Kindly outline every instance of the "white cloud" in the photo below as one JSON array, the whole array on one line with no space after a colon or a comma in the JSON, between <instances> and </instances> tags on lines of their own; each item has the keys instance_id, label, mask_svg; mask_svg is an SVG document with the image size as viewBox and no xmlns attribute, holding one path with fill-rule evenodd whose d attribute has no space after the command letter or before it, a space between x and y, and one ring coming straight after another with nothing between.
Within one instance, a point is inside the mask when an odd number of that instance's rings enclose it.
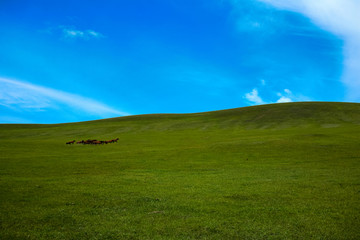
<instances>
[{"instance_id":1,"label":"white cloud","mask_svg":"<svg viewBox=\"0 0 360 240\"><path fill-rule=\"evenodd\" d=\"M283 92L284 93L277 93L277 96L280 97L276 102L277 103L295 102L300 101L310 101L310 99L309 98L302 95L296 95L292 93L293 92L288 89L284 89Z\"/></svg>"},{"instance_id":2,"label":"white cloud","mask_svg":"<svg viewBox=\"0 0 360 240\"><path fill-rule=\"evenodd\" d=\"M292 99L288 98L290 97L281 96L280 99L278 99L276 103L280 103L293 102Z\"/></svg>"},{"instance_id":3,"label":"white cloud","mask_svg":"<svg viewBox=\"0 0 360 240\"><path fill-rule=\"evenodd\" d=\"M300 94L295 94L290 90L285 88L282 92L278 92L276 95L278 96L278 100L275 101L276 104L277 103L296 102L303 101L311 101L311 99L307 97ZM259 95L258 89L254 88L250 93L246 93L244 97L244 98L255 105L273 103L274 101L269 101L265 102Z\"/></svg>"},{"instance_id":4,"label":"white cloud","mask_svg":"<svg viewBox=\"0 0 360 240\"><path fill-rule=\"evenodd\" d=\"M93 30L77 30L73 27L71 27L61 26L60 28L62 29L64 37L66 38L70 38L74 39L77 38L82 39L99 38L103 38L104 36L104 35L100 33Z\"/></svg>"},{"instance_id":5,"label":"white cloud","mask_svg":"<svg viewBox=\"0 0 360 240\"><path fill-rule=\"evenodd\" d=\"M288 89L284 89L284 92L288 94L292 94L292 92Z\"/></svg>"},{"instance_id":6,"label":"white cloud","mask_svg":"<svg viewBox=\"0 0 360 240\"><path fill-rule=\"evenodd\" d=\"M92 36L97 38L102 37L104 36L98 32L96 32L92 30L88 30L86 31L89 36Z\"/></svg>"},{"instance_id":7,"label":"white cloud","mask_svg":"<svg viewBox=\"0 0 360 240\"><path fill-rule=\"evenodd\" d=\"M0 77L0 105L16 110L21 109L25 109L33 111L44 111L51 108L55 109L62 105L65 105L69 108L89 114L102 117L108 117L129 115L129 114L115 109L91 98L88 98L74 94L57 90L24 82Z\"/></svg>"},{"instance_id":8,"label":"white cloud","mask_svg":"<svg viewBox=\"0 0 360 240\"><path fill-rule=\"evenodd\" d=\"M76 30L64 29L63 28L63 32L66 37L72 37L70 38L78 37L82 37L84 36L84 32Z\"/></svg>"},{"instance_id":9,"label":"white cloud","mask_svg":"<svg viewBox=\"0 0 360 240\"><path fill-rule=\"evenodd\" d=\"M258 91L256 88L254 89L249 93L246 93L245 96L246 99L251 102L257 105L261 104L265 104L265 103L259 95L258 92Z\"/></svg>"},{"instance_id":10,"label":"white cloud","mask_svg":"<svg viewBox=\"0 0 360 240\"><path fill-rule=\"evenodd\" d=\"M360 0L278 0L257 0L263 2L268 3L280 9L298 12L308 17L317 25L323 29L332 33L342 38L345 42L344 51L344 70L342 78L343 83L346 85L348 90L346 100L353 101L360 101L360 29L359 25L360 19Z\"/></svg>"}]
</instances>

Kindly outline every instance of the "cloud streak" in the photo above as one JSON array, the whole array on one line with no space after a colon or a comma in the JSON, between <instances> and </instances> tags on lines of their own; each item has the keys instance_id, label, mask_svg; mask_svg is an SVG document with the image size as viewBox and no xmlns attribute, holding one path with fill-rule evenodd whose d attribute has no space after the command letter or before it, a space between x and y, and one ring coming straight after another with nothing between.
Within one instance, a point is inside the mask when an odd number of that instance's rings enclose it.
<instances>
[{"instance_id":1,"label":"cloud streak","mask_svg":"<svg viewBox=\"0 0 360 240\"><path fill-rule=\"evenodd\" d=\"M100 102L93 99L74 94L24 82L0 77L0 105L15 110L42 111L46 111L46 109L59 109L62 105L75 111L79 111L88 114L101 117L112 117L129 115L128 113L117 110Z\"/></svg>"},{"instance_id":2,"label":"cloud streak","mask_svg":"<svg viewBox=\"0 0 360 240\"><path fill-rule=\"evenodd\" d=\"M360 21L360 2L357 0L305 0L258 0L258 1L270 4L277 8L300 13L309 18L317 25L323 29L332 33L338 36L344 40L344 69L342 79L342 81L348 89L347 93L346 100L351 101L360 101L360 29L358 25Z\"/></svg>"},{"instance_id":3,"label":"cloud streak","mask_svg":"<svg viewBox=\"0 0 360 240\"><path fill-rule=\"evenodd\" d=\"M86 39L99 38L103 38L104 36L104 35L100 33L93 30L78 30L73 27L71 27L61 26L61 27L63 34L64 37L70 39Z\"/></svg>"}]
</instances>

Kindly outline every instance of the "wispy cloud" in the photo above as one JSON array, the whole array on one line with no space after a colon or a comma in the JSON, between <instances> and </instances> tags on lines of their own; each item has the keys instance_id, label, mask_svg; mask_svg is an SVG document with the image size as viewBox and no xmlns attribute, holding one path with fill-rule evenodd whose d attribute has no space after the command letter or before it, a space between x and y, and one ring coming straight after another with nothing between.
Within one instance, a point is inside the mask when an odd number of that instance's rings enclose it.
<instances>
[{"instance_id":1,"label":"wispy cloud","mask_svg":"<svg viewBox=\"0 0 360 240\"><path fill-rule=\"evenodd\" d=\"M259 95L258 91L255 87L250 93L246 93L244 97L250 102L256 105L265 104L265 103Z\"/></svg>"},{"instance_id":2,"label":"wispy cloud","mask_svg":"<svg viewBox=\"0 0 360 240\"><path fill-rule=\"evenodd\" d=\"M120 111L98 101L93 99L74 94L29 83L0 77L0 105L1 105L14 110L45 111L48 109L57 109L64 106L73 110L100 117L111 117L129 115L128 113Z\"/></svg>"},{"instance_id":3,"label":"wispy cloud","mask_svg":"<svg viewBox=\"0 0 360 240\"><path fill-rule=\"evenodd\" d=\"M293 102L292 99L289 98L284 96L281 96L277 101L276 103L282 103Z\"/></svg>"},{"instance_id":4,"label":"wispy cloud","mask_svg":"<svg viewBox=\"0 0 360 240\"><path fill-rule=\"evenodd\" d=\"M287 95L285 97L283 93L278 93L279 98L280 97L276 102L279 103L293 102L293 99L291 98L292 96L292 92L288 89L284 89L284 93Z\"/></svg>"},{"instance_id":5,"label":"wispy cloud","mask_svg":"<svg viewBox=\"0 0 360 240\"><path fill-rule=\"evenodd\" d=\"M100 33L93 30L78 30L74 27L65 26L61 26L62 32L64 37L69 39L86 39L99 38L103 38L104 36L104 35Z\"/></svg>"},{"instance_id":6,"label":"wispy cloud","mask_svg":"<svg viewBox=\"0 0 360 240\"><path fill-rule=\"evenodd\" d=\"M32 121L24 118L12 116L10 116L4 115L6 116L0 116L0 123L33 123Z\"/></svg>"},{"instance_id":7,"label":"wispy cloud","mask_svg":"<svg viewBox=\"0 0 360 240\"><path fill-rule=\"evenodd\" d=\"M292 11L300 13L308 17L317 25L323 29L332 33L342 38L345 42L344 51L344 69L342 79L343 83L347 86L348 91L346 100L353 101L360 101L360 30L359 26L360 18L360 1L356 0L295 0L258 0L272 5L280 9Z\"/></svg>"},{"instance_id":8,"label":"wispy cloud","mask_svg":"<svg viewBox=\"0 0 360 240\"><path fill-rule=\"evenodd\" d=\"M259 91L255 87L251 92L244 94L244 98L253 105L267 104L274 103L298 102L301 101L311 101L311 99L307 97L300 94L294 94L291 90L287 89L285 89L281 92L276 93L277 99L278 100L268 100L270 101L265 100L259 95ZM275 95L274 93L273 97L269 96L273 99L274 99Z\"/></svg>"},{"instance_id":9,"label":"wispy cloud","mask_svg":"<svg viewBox=\"0 0 360 240\"><path fill-rule=\"evenodd\" d=\"M293 93L293 92L288 89L284 89L283 92L281 92L277 93L277 96L280 97L276 102L277 103L293 102L304 101L310 101L311 99L302 95L294 94Z\"/></svg>"}]
</instances>

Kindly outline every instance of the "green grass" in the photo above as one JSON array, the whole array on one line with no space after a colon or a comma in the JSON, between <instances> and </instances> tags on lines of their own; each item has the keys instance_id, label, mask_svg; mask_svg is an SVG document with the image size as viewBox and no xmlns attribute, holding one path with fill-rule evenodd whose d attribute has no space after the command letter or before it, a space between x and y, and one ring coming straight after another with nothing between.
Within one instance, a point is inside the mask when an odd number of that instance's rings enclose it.
<instances>
[{"instance_id":1,"label":"green grass","mask_svg":"<svg viewBox=\"0 0 360 240\"><path fill-rule=\"evenodd\" d=\"M344 103L290 103L269 105L195 114L174 114L133 116L88 122L50 125L0 125L0 239L360 239L360 104ZM98 146L82 145L65 145L66 141L93 138L101 140L111 139L120 137L119 143Z\"/></svg>"}]
</instances>

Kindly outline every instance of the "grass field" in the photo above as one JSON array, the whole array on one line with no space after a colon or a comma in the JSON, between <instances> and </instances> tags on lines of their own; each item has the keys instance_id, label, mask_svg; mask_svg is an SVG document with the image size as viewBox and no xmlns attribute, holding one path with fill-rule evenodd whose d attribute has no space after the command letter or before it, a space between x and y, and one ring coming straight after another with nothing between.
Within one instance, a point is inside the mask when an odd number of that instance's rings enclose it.
<instances>
[{"instance_id":1,"label":"grass field","mask_svg":"<svg viewBox=\"0 0 360 240\"><path fill-rule=\"evenodd\" d=\"M88 122L48 125L0 125L0 239L360 239L360 104L350 103L318 103L275 104L196 114L174 114L133 116ZM120 138L118 143L103 145L66 145L67 140L106 139Z\"/></svg>"}]
</instances>

